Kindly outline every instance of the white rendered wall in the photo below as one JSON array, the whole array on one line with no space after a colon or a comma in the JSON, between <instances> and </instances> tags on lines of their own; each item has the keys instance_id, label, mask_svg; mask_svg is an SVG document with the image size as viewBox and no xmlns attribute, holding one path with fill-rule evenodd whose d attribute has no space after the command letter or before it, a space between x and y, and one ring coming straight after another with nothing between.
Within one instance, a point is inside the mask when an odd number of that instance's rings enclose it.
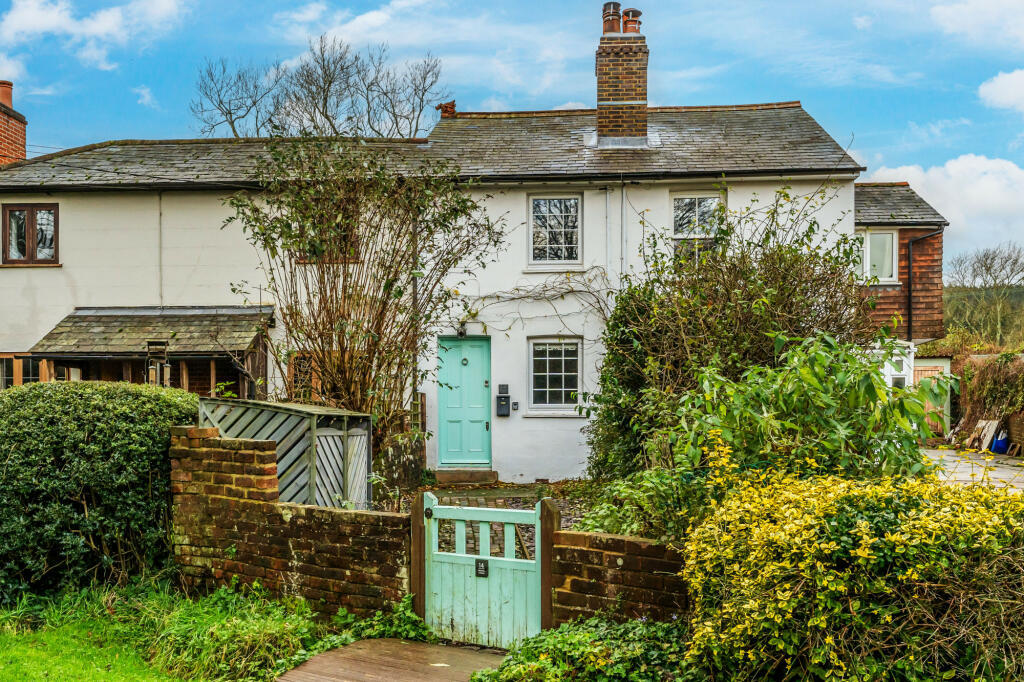
<instances>
[{"instance_id":1,"label":"white rendered wall","mask_svg":"<svg viewBox=\"0 0 1024 682\"><path fill-rule=\"evenodd\" d=\"M584 187L569 185L520 186L491 191L487 204L490 217L505 219L510 239L498 262L488 267L461 292L476 297L539 285L545 281L597 267L605 269L613 283L623 270L640 273L643 262L642 249L653 232L667 234L671 227L672 197L678 194L716 192L716 182L689 183L603 184ZM492 464L502 480L517 482L580 476L584 471L588 450L581 429L587 421L579 416L539 416L529 410L528 342L532 337L561 336L582 338L582 392L593 392L597 387L597 371L603 351L600 341L604 321L598 315L582 313L582 305L570 299L556 303L528 301L483 306L478 316L466 323L467 335L490 335L492 351L492 395L496 397L498 384L509 384L511 402L519 402L519 409L506 418L495 416L495 401L492 397ZM529 264L529 200L534 195L582 196L582 266L557 267L543 273ZM822 185L821 179L796 182L739 180L727 183L727 204L730 210L742 210L758 202L761 206L773 200L777 189L786 184L794 196L812 196ZM851 177L829 192L830 199L815 215L822 227L853 234L853 181ZM422 389L427 395L428 429L436 433L438 411L436 385L429 381ZM428 466L438 466L437 439L428 440ZM433 358L426 366L436 367Z\"/></svg>"},{"instance_id":2,"label":"white rendered wall","mask_svg":"<svg viewBox=\"0 0 1024 682\"><path fill-rule=\"evenodd\" d=\"M77 306L158 306L237 305L244 301L231 293L230 282L259 279L255 253L237 228L220 229L228 213L218 195L208 192L108 192L1 195L0 203L57 203L59 207L59 267L0 267L0 352L25 352Z\"/></svg>"},{"instance_id":3,"label":"white rendered wall","mask_svg":"<svg viewBox=\"0 0 1024 682\"><path fill-rule=\"evenodd\" d=\"M230 212L217 192L120 192L1 195L1 203L59 203L61 268L0 268L0 352L25 352L76 306L183 306L270 303L260 296L261 275L256 254L237 226L222 228ZM528 342L533 336L582 338L581 391L590 393L597 388L597 370L603 350L599 342L603 321L571 296L557 302L524 300L484 306L477 302L478 316L467 322L466 333L491 337L492 396L500 384L509 384L511 399L520 405L508 418L495 417L492 397L492 464L504 481L532 481L539 478L557 479L579 475L584 471L588 448L580 431L587 421L578 415L542 416L529 410ZM601 267L615 283L623 267L636 271L643 264L640 249L651 230L668 230L671 224L671 197L676 193L714 191L715 181L696 183L671 183L520 186L488 189L487 209L492 217L505 219L508 233L507 245L496 261L459 290L472 298L534 286L565 276L566 267L540 268L529 265L528 201L536 194L575 195L582 197L582 263L574 272ZM843 231L853 232L853 179L845 182L818 218L824 227L837 222ZM733 210L749 205L755 196L769 202L782 181L735 181L728 183L728 207ZM427 395L428 430L437 430L437 386L428 380L421 388ZM790 182L794 194L815 192L821 181ZM437 440L428 440L428 465L437 467ZM249 283L249 298L232 293L232 284ZM429 367L436 365L436 352L424 364Z\"/></svg>"}]
</instances>

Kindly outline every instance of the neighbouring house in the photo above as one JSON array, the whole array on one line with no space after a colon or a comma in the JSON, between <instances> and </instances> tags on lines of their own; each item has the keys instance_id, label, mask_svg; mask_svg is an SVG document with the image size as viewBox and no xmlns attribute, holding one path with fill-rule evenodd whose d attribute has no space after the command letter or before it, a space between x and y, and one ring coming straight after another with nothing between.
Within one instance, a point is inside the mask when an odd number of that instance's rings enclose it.
<instances>
[{"instance_id":1,"label":"neighbouring house","mask_svg":"<svg viewBox=\"0 0 1024 682\"><path fill-rule=\"evenodd\" d=\"M865 232L864 271L880 280L880 324L896 312L904 317L897 331L910 342L941 335L941 229L946 222L906 185L856 184L863 168L796 102L726 106L647 106L648 45L640 29L640 12L606 2L596 60L595 109L488 113L458 112L454 102L443 105L440 121L426 139L379 141L401 156L454 159L466 177L482 180L487 210L511 227L501 260L480 273L467 291L478 313L440 336L427 365L438 368L437 378L422 386L428 430L427 464L453 476L499 476L509 482L580 475L587 455L579 394L596 389L603 317L578 294L523 297L508 292L544 291L547 283L599 273L613 286L621 275L642 265L640 249L652 232L680 241L701 239L700 221L720 202L738 209L787 185L796 195L810 195L829 182L835 190L817 220L844 233ZM3 263L0 269L0 386L37 380L115 378L162 381L206 394L226 376L246 395L258 377L276 383L255 333L273 316L270 299L246 306L231 284L260 278L256 255L237 228L221 229L230 212L222 199L240 189L257 189L251 174L266 148L264 140L200 140L110 141L13 163L0 170L0 201L3 213ZM15 132L25 119L13 111L9 87L0 89L0 116ZM896 381L914 376L912 342L904 365L889 372ZM6 156L25 158L16 137Z\"/></svg>"}]
</instances>

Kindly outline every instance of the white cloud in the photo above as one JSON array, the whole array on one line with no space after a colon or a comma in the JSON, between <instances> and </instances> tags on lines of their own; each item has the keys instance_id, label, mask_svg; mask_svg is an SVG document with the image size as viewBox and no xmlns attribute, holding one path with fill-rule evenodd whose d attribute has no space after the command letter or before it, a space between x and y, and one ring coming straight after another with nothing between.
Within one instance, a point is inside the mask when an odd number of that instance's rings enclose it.
<instances>
[{"instance_id":1,"label":"white cloud","mask_svg":"<svg viewBox=\"0 0 1024 682\"><path fill-rule=\"evenodd\" d=\"M72 0L12 0L10 9L0 17L0 40L6 45L30 44L41 39L52 38L63 41L65 48L83 62L101 69L113 69L117 64L109 59L111 50L149 39L173 27L185 12L187 0L136 0L95 10L90 13L77 12Z\"/></svg>"},{"instance_id":2,"label":"white cloud","mask_svg":"<svg viewBox=\"0 0 1024 682\"><path fill-rule=\"evenodd\" d=\"M965 154L943 164L925 169L918 165L877 169L869 179L877 181L909 181L912 187L951 222L945 236L945 251L947 256L979 247L992 245L1009 240L1021 240L1024 228L1024 170L1012 161L972 154Z\"/></svg>"},{"instance_id":3,"label":"white cloud","mask_svg":"<svg viewBox=\"0 0 1024 682\"><path fill-rule=\"evenodd\" d=\"M930 11L932 19L947 33L961 36L980 45L989 46L996 44L1024 50L1024 3L1019 0L960 0L955 2L942 2L933 6Z\"/></svg>"},{"instance_id":4,"label":"white cloud","mask_svg":"<svg viewBox=\"0 0 1024 682\"><path fill-rule=\"evenodd\" d=\"M948 144L958 129L970 126L972 121L962 117L955 119L943 119L921 124L911 121L909 125L909 134L906 143L911 147L917 147L941 145Z\"/></svg>"},{"instance_id":5,"label":"white cloud","mask_svg":"<svg viewBox=\"0 0 1024 682\"><path fill-rule=\"evenodd\" d=\"M390 0L362 13L336 8L340 3L315 2L274 16L274 26L282 38L299 46L324 33L345 40L357 48L378 43L387 43L398 58L417 57L430 50L442 59L445 79L465 87L484 87L500 99L509 99L514 95L540 95L557 90L564 98L581 99L594 97L592 57L599 34L599 25L586 24L591 30L578 30L575 25L548 26L539 31L536 23L519 13L485 7L479 2L475 8L452 10L441 0Z\"/></svg>"},{"instance_id":6,"label":"white cloud","mask_svg":"<svg viewBox=\"0 0 1024 682\"><path fill-rule=\"evenodd\" d=\"M839 28L835 22L817 24L812 20L826 10L807 2L779 13L768 13L752 9L753 3L730 3L692 12L674 12L663 18L662 32L672 31L681 35L700 36L714 45L755 60L756 68L797 75L804 80L831 87L846 87L857 84L899 85L919 81L921 73L907 71L882 61L884 54L864 48L864 37ZM807 21L794 22L792 16L805 11L813 18Z\"/></svg>"},{"instance_id":7,"label":"white cloud","mask_svg":"<svg viewBox=\"0 0 1024 682\"><path fill-rule=\"evenodd\" d=\"M65 89L55 84L44 86L37 86L29 88L26 92L26 96L45 97L53 96L61 93Z\"/></svg>"},{"instance_id":8,"label":"white cloud","mask_svg":"<svg viewBox=\"0 0 1024 682\"><path fill-rule=\"evenodd\" d=\"M145 107L153 109L159 109L159 106L150 88L144 84L132 89L132 90L138 97L137 103Z\"/></svg>"},{"instance_id":9,"label":"white cloud","mask_svg":"<svg viewBox=\"0 0 1024 682\"><path fill-rule=\"evenodd\" d=\"M572 110L594 108L592 107L588 107L586 103L579 101L570 101L553 107L554 110Z\"/></svg>"},{"instance_id":10,"label":"white cloud","mask_svg":"<svg viewBox=\"0 0 1024 682\"><path fill-rule=\"evenodd\" d=\"M23 77L25 73L25 67L22 57L10 56L0 51L0 80L9 80L14 81Z\"/></svg>"},{"instance_id":11,"label":"white cloud","mask_svg":"<svg viewBox=\"0 0 1024 682\"><path fill-rule=\"evenodd\" d=\"M853 23L855 27L859 30L867 30L873 25L874 21L872 17L865 15L861 15L853 17Z\"/></svg>"},{"instance_id":12,"label":"white cloud","mask_svg":"<svg viewBox=\"0 0 1024 682\"><path fill-rule=\"evenodd\" d=\"M989 107L1011 109L1024 113L1024 68L1009 73L1003 72L980 85L978 93L982 101Z\"/></svg>"},{"instance_id":13,"label":"white cloud","mask_svg":"<svg viewBox=\"0 0 1024 682\"><path fill-rule=\"evenodd\" d=\"M497 97L491 96L484 100L481 104L482 111L498 112L510 110L510 105L505 101Z\"/></svg>"}]
</instances>

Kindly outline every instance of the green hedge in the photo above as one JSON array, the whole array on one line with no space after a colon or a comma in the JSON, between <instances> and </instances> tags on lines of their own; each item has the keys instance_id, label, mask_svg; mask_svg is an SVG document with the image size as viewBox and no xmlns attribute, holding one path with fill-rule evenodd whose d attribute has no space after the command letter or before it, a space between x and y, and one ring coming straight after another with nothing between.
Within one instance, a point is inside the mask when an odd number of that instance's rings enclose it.
<instances>
[{"instance_id":1,"label":"green hedge","mask_svg":"<svg viewBox=\"0 0 1024 682\"><path fill-rule=\"evenodd\" d=\"M11 602L26 591L45 593L94 581L117 580L165 563L169 554L169 428L173 425L194 422L198 407L197 397L184 391L118 383L64 382L28 385L0 391L0 604Z\"/></svg>"}]
</instances>

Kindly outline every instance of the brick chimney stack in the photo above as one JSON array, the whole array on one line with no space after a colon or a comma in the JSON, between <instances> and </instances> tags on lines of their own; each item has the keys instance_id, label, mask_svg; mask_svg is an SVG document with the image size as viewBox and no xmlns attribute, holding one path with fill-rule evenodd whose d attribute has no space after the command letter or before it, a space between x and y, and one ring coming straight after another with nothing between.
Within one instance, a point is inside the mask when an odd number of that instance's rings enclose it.
<instances>
[{"instance_id":1,"label":"brick chimney stack","mask_svg":"<svg viewBox=\"0 0 1024 682\"><path fill-rule=\"evenodd\" d=\"M26 156L26 128L27 122L25 117L13 109L13 84L9 81L0 81L0 166L17 161L24 160Z\"/></svg>"},{"instance_id":2,"label":"brick chimney stack","mask_svg":"<svg viewBox=\"0 0 1024 682\"><path fill-rule=\"evenodd\" d=\"M646 146L647 138L647 72L649 52L645 38L640 32L640 9L627 9L620 14L620 2L606 2L603 9L603 32L596 55L597 99L597 125L599 146Z\"/></svg>"}]
</instances>

